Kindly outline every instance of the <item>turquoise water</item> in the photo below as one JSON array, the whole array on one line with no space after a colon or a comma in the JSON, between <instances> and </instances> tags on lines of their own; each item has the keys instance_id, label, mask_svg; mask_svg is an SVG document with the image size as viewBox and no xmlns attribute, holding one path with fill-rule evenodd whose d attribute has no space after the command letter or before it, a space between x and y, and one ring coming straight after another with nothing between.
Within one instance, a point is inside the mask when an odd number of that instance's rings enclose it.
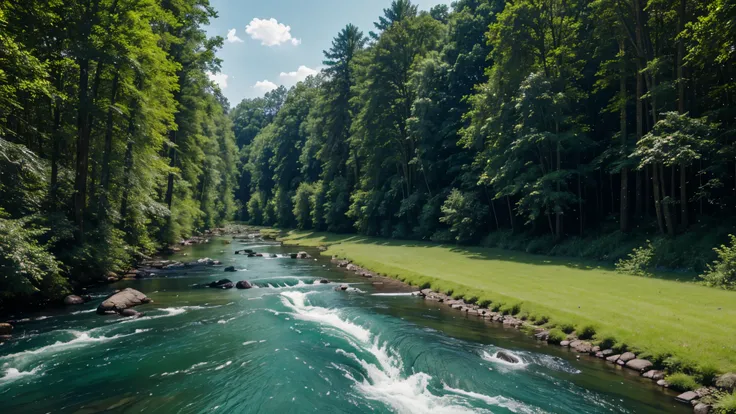
<instances>
[{"instance_id":1,"label":"turquoise water","mask_svg":"<svg viewBox=\"0 0 736 414\"><path fill-rule=\"evenodd\" d=\"M324 259L252 258L231 254L235 250L249 247L264 253L283 253L298 250L256 242L224 244L219 240L189 248L182 260L210 257L241 270L224 274L222 267L162 271L154 278L106 286L92 303L60 311L18 316L25 321L16 324L16 340L0 347L0 399L3 413L92 413L96 412L221 413L362 413L367 412L432 413L634 413L689 412L651 384L626 371L616 371L597 360L576 361L576 356L557 347L543 345L514 330L487 323L392 289L337 270ZM145 312L144 318L132 319L96 315L93 311L108 291L129 286L145 292L155 302L135 309ZM194 285L224 278L252 281L258 288L247 290L196 289ZM498 349L506 349L524 360L521 366L506 365L493 356ZM351 283L350 292L334 291L336 283ZM334 283L314 284L323 276Z\"/></svg>"}]
</instances>

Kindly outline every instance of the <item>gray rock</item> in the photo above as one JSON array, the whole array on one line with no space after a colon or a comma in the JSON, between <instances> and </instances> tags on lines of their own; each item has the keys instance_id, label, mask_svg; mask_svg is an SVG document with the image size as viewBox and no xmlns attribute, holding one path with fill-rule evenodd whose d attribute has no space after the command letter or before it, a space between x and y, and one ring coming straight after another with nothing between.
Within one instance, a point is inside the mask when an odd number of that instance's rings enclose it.
<instances>
[{"instance_id":1,"label":"gray rock","mask_svg":"<svg viewBox=\"0 0 736 414\"><path fill-rule=\"evenodd\" d=\"M593 346L590 352L592 353L596 353L600 351L601 351L601 350L600 346Z\"/></svg>"},{"instance_id":2,"label":"gray rock","mask_svg":"<svg viewBox=\"0 0 736 414\"><path fill-rule=\"evenodd\" d=\"M79 296L75 295L69 295L64 298L64 304L67 305L75 305L84 304L85 302L83 298Z\"/></svg>"},{"instance_id":3,"label":"gray rock","mask_svg":"<svg viewBox=\"0 0 736 414\"><path fill-rule=\"evenodd\" d=\"M513 355L509 353L502 351L498 351L496 354L496 358L497 358L506 362L514 364L517 364L521 362L520 359Z\"/></svg>"},{"instance_id":4,"label":"gray rock","mask_svg":"<svg viewBox=\"0 0 736 414\"><path fill-rule=\"evenodd\" d=\"M421 292L423 295L427 296L433 293L434 293L431 289L427 288L426 289L422 289Z\"/></svg>"},{"instance_id":5,"label":"gray rock","mask_svg":"<svg viewBox=\"0 0 736 414\"><path fill-rule=\"evenodd\" d=\"M326 284L330 283L328 279L323 278L319 280L319 283L322 284Z\"/></svg>"},{"instance_id":6,"label":"gray rock","mask_svg":"<svg viewBox=\"0 0 736 414\"><path fill-rule=\"evenodd\" d=\"M577 349L577 348L580 344L583 341L577 340L572 340L574 341L570 341L569 346L570 348Z\"/></svg>"},{"instance_id":7,"label":"gray rock","mask_svg":"<svg viewBox=\"0 0 736 414\"><path fill-rule=\"evenodd\" d=\"M125 309L121 311L120 310L119 315L125 317L132 317L136 318L141 316L142 314L138 312L133 309Z\"/></svg>"},{"instance_id":8,"label":"gray rock","mask_svg":"<svg viewBox=\"0 0 736 414\"><path fill-rule=\"evenodd\" d=\"M636 356L634 353L630 352L625 352L625 353L621 355L619 359L625 363L636 358Z\"/></svg>"},{"instance_id":9,"label":"gray rock","mask_svg":"<svg viewBox=\"0 0 736 414\"><path fill-rule=\"evenodd\" d=\"M627 362L625 366L628 368L642 373L651 369L653 365L650 361L642 359L634 359Z\"/></svg>"},{"instance_id":10,"label":"gray rock","mask_svg":"<svg viewBox=\"0 0 736 414\"><path fill-rule=\"evenodd\" d=\"M688 391L681 394L674 398L679 402L685 403L689 403L693 400L699 397L697 393L693 391Z\"/></svg>"},{"instance_id":11,"label":"gray rock","mask_svg":"<svg viewBox=\"0 0 736 414\"><path fill-rule=\"evenodd\" d=\"M355 271L359 268L355 265L353 264L349 264L346 266L346 270L351 271Z\"/></svg>"},{"instance_id":12,"label":"gray rock","mask_svg":"<svg viewBox=\"0 0 736 414\"><path fill-rule=\"evenodd\" d=\"M736 373L725 373L716 378L715 385L719 388L727 390L731 390L736 389Z\"/></svg>"},{"instance_id":13,"label":"gray rock","mask_svg":"<svg viewBox=\"0 0 736 414\"><path fill-rule=\"evenodd\" d=\"M656 370L650 370L641 375L645 378L652 379L650 380L658 381L664 379L665 374L664 371Z\"/></svg>"},{"instance_id":14,"label":"gray rock","mask_svg":"<svg viewBox=\"0 0 736 414\"><path fill-rule=\"evenodd\" d=\"M117 293L116 293L105 300L98 306L97 311L98 314L103 314L116 313L129 308L140 305L150 303L153 301L142 293L132 288L127 288Z\"/></svg>"},{"instance_id":15,"label":"gray rock","mask_svg":"<svg viewBox=\"0 0 736 414\"><path fill-rule=\"evenodd\" d=\"M694 408L694 414L709 414L711 410L711 406L703 403L698 403Z\"/></svg>"},{"instance_id":16,"label":"gray rock","mask_svg":"<svg viewBox=\"0 0 736 414\"><path fill-rule=\"evenodd\" d=\"M235 287L238 289L248 289L252 288L252 285L247 281L240 281L236 283Z\"/></svg>"},{"instance_id":17,"label":"gray rock","mask_svg":"<svg viewBox=\"0 0 736 414\"><path fill-rule=\"evenodd\" d=\"M224 269L225 272L235 272L236 270L234 266L229 266Z\"/></svg>"},{"instance_id":18,"label":"gray rock","mask_svg":"<svg viewBox=\"0 0 736 414\"><path fill-rule=\"evenodd\" d=\"M300 259L308 259L312 257L306 252L302 251L297 253L297 258Z\"/></svg>"},{"instance_id":19,"label":"gray rock","mask_svg":"<svg viewBox=\"0 0 736 414\"><path fill-rule=\"evenodd\" d=\"M614 351L611 349L605 349L607 350L602 350L601 352L605 358L609 356L614 355Z\"/></svg>"},{"instance_id":20,"label":"gray rock","mask_svg":"<svg viewBox=\"0 0 736 414\"><path fill-rule=\"evenodd\" d=\"M574 347L575 350L580 353L590 353L592 349L592 345L588 342L579 342L576 347ZM572 343L571 346L572 348Z\"/></svg>"},{"instance_id":21,"label":"gray rock","mask_svg":"<svg viewBox=\"0 0 736 414\"><path fill-rule=\"evenodd\" d=\"M460 303L455 303L451 305L452 310L453 309L459 310L465 307L464 306L464 305Z\"/></svg>"},{"instance_id":22,"label":"gray rock","mask_svg":"<svg viewBox=\"0 0 736 414\"><path fill-rule=\"evenodd\" d=\"M211 288L226 289L230 289L234 287L234 284L228 279L222 279L209 283L207 286Z\"/></svg>"},{"instance_id":23,"label":"gray rock","mask_svg":"<svg viewBox=\"0 0 736 414\"><path fill-rule=\"evenodd\" d=\"M564 340L560 342L560 346L564 347L568 347L570 345L570 341Z\"/></svg>"},{"instance_id":24,"label":"gray rock","mask_svg":"<svg viewBox=\"0 0 736 414\"><path fill-rule=\"evenodd\" d=\"M0 335L8 335L12 334L13 328L13 326L11 324L7 323L0 323Z\"/></svg>"},{"instance_id":25,"label":"gray rock","mask_svg":"<svg viewBox=\"0 0 736 414\"><path fill-rule=\"evenodd\" d=\"M662 387L667 388L669 387L669 384L663 379L661 379L657 381L657 385Z\"/></svg>"},{"instance_id":26,"label":"gray rock","mask_svg":"<svg viewBox=\"0 0 736 414\"><path fill-rule=\"evenodd\" d=\"M339 289L343 291L347 290L350 287L346 284L343 284L339 286Z\"/></svg>"},{"instance_id":27,"label":"gray rock","mask_svg":"<svg viewBox=\"0 0 736 414\"><path fill-rule=\"evenodd\" d=\"M606 359L607 361L615 363L619 359L621 355L617 354L609 356Z\"/></svg>"}]
</instances>

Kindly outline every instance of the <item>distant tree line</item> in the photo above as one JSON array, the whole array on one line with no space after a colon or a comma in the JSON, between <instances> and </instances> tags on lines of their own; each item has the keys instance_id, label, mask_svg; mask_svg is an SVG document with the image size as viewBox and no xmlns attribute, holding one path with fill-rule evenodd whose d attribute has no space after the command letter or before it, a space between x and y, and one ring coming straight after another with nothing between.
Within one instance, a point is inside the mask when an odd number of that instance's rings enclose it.
<instances>
[{"instance_id":1,"label":"distant tree line","mask_svg":"<svg viewBox=\"0 0 736 414\"><path fill-rule=\"evenodd\" d=\"M237 150L225 99L208 77L220 68L215 53L223 39L206 37L203 27L216 13L206 0L0 0L0 307L9 300L48 299L64 294L72 287L105 278L107 272L125 270L135 258L197 231L220 225L238 210L233 191L237 186Z\"/></svg>"},{"instance_id":2,"label":"distant tree line","mask_svg":"<svg viewBox=\"0 0 736 414\"><path fill-rule=\"evenodd\" d=\"M278 88L262 98L244 100L230 113L242 163L238 198L242 203L241 218L257 224L437 241L475 242L499 232L540 236L554 243L598 233L679 235L713 222L723 229L736 212L736 5L730 0L697 1L621 0L572 1L552 0L461 0L423 12L406 0L394 0L367 37L353 25L345 26L325 53L325 70L288 90Z\"/></svg>"}]
</instances>

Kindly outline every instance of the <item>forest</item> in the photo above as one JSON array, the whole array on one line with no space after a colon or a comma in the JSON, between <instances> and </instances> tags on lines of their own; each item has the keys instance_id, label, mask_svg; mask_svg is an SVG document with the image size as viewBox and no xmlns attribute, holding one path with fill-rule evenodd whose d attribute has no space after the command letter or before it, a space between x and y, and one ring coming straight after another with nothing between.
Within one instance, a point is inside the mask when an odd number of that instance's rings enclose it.
<instances>
[{"instance_id":1,"label":"forest","mask_svg":"<svg viewBox=\"0 0 736 414\"><path fill-rule=\"evenodd\" d=\"M122 272L138 259L194 233L224 224L238 209L234 197L238 176L238 153L228 113L229 104L207 75L217 71L220 63L215 54L223 41L220 37L208 38L203 28L217 15L207 0L1 0L0 5L0 277L0 308L58 299L71 290L107 279L109 272Z\"/></svg>"},{"instance_id":2,"label":"forest","mask_svg":"<svg viewBox=\"0 0 736 414\"><path fill-rule=\"evenodd\" d=\"M625 0L461 0L422 12L408 0L394 0L368 32L348 23L324 53L324 70L289 89L280 87L260 98L243 100L230 112L241 164L238 182L239 219L255 224L382 237L482 245L608 261L627 259L631 271L665 268L716 275L707 283L734 288L734 276L714 269L736 255L728 244L736 210L736 44L736 4L730 0L697 1Z\"/></svg>"}]
</instances>

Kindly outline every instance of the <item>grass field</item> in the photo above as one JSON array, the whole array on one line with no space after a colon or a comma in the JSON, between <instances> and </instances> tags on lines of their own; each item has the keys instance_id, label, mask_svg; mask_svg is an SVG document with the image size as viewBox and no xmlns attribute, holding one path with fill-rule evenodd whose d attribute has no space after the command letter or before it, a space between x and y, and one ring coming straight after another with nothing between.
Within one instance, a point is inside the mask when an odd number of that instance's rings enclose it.
<instances>
[{"instance_id":1,"label":"grass field","mask_svg":"<svg viewBox=\"0 0 736 414\"><path fill-rule=\"evenodd\" d=\"M348 258L359 265L376 272L398 278L414 285L425 286L469 299L474 298L492 308L506 311L520 309L520 314L535 318L548 317L550 324L572 324L578 329L590 325L596 328L595 340L614 339L617 346L644 353L656 362L664 363L673 371L707 372L714 369L721 372L736 371L736 293L671 280L623 275L591 263L532 255L505 250L452 246L418 242L381 239L350 235L302 232L290 232L283 240L285 244L330 247L324 254Z\"/></svg>"}]
</instances>

